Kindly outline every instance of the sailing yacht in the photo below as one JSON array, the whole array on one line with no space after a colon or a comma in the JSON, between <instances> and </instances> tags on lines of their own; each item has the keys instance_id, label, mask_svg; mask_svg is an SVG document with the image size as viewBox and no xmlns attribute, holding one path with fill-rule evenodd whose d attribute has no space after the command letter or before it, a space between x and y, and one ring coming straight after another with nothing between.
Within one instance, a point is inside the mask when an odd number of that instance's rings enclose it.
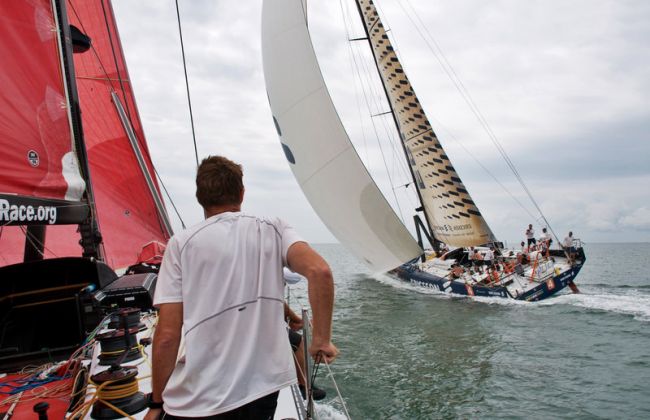
<instances>
[{"instance_id":1,"label":"sailing yacht","mask_svg":"<svg viewBox=\"0 0 650 420\"><path fill-rule=\"evenodd\" d=\"M294 175L313 208L334 236L353 254L375 272L389 272L407 281L447 293L474 296L501 297L532 301L546 298L567 287L578 292L573 282L586 259L580 241L561 249L535 249L525 255L517 251L504 249L490 228L440 143L397 56L372 0L354 0L374 59L419 201L414 220L417 236L417 242L385 199L356 152L337 114L322 76L308 31L306 4L301 0L264 0L262 38L264 73L271 110L283 151ZM471 247L475 247L479 255L488 255L491 246L496 254L493 264L480 265L469 258ZM423 237L427 239L433 250L425 253ZM454 248L451 252L442 253L446 248Z\"/></svg>"},{"instance_id":2,"label":"sailing yacht","mask_svg":"<svg viewBox=\"0 0 650 420\"><path fill-rule=\"evenodd\" d=\"M150 345L157 317L151 303L164 246L172 233L139 117L110 1L104 0L18 0L4 3L0 11L0 127L0 354L0 418L97 418L101 419L144 418L147 405L145 394L150 391ZM296 385L282 389L275 418L306 418L305 404Z\"/></svg>"}]
</instances>

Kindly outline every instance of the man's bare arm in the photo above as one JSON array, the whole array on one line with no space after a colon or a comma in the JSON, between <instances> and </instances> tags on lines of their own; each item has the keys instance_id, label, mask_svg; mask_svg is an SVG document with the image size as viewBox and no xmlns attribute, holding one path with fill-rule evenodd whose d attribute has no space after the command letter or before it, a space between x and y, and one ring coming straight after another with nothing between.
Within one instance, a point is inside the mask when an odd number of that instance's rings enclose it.
<instances>
[{"instance_id":1,"label":"man's bare arm","mask_svg":"<svg viewBox=\"0 0 650 420\"><path fill-rule=\"evenodd\" d=\"M153 342L152 357L152 399L155 401L162 401L162 393L171 375L176 364L178 351L181 339L181 335L183 315L183 303L166 303L159 306L159 319L156 328Z\"/></svg>"},{"instance_id":2,"label":"man's bare arm","mask_svg":"<svg viewBox=\"0 0 650 420\"><path fill-rule=\"evenodd\" d=\"M306 277L308 281L308 293L313 319L313 333L312 342L309 350L314 358L318 353L322 353L328 363L334 360L338 353L338 349L331 343L331 331L334 294L334 285L332 273L329 266L325 260L305 242L296 242L289 249L287 255L287 263L292 270Z\"/></svg>"}]
</instances>

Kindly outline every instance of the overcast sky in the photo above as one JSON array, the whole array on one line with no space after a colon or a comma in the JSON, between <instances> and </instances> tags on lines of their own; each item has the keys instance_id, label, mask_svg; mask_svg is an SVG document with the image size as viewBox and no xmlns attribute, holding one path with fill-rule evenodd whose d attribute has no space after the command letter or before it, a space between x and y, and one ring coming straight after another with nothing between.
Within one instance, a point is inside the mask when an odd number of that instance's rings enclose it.
<instances>
[{"instance_id":1,"label":"overcast sky","mask_svg":"<svg viewBox=\"0 0 650 420\"><path fill-rule=\"evenodd\" d=\"M577 1L387 0L377 2L415 91L450 158L498 238L510 241L520 240L527 223L534 223L539 233L542 226L531 206L490 140L445 72L431 48L437 43L526 182L557 234L563 237L569 229L586 242L650 242L650 1L592 0ZM266 98L260 47L261 1L179 0L197 136L199 156L222 154L244 165L246 193L243 211L283 217L313 243L335 242L303 196L282 153ZM151 156L187 225L201 221L202 213L194 198L195 161L190 128L174 0L112 0ZM315 47L330 92L354 144L389 199L394 200L376 138L388 145L390 119L381 116L371 120L368 115L386 110L384 104L372 101L369 111L360 88L377 75L354 69L351 51L367 57L367 44L346 39L363 35L351 0L309 1L310 27ZM399 201L410 229L412 201L402 197ZM396 171L393 177L394 185L407 182ZM508 195L513 194L527 207L526 211ZM398 166L387 152L389 169ZM472 157L490 170L490 176ZM511 192L506 193L492 175Z\"/></svg>"}]
</instances>

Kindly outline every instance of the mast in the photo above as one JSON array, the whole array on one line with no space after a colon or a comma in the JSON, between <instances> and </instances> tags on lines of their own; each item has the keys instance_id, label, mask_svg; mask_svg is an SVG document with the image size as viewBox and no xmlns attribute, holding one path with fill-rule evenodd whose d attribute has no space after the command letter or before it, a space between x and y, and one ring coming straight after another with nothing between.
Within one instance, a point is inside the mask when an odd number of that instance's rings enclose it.
<instances>
[{"instance_id":1,"label":"mast","mask_svg":"<svg viewBox=\"0 0 650 420\"><path fill-rule=\"evenodd\" d=\"M431 126L392 46L372 0L355 0L374 59L390 108L422 207L415 210L423 210L428 228L434 237L435 247L440 241L458 247L475 246L493 242L495 238L446 154Z\"/></svg>"},{"instance_id":2,"label":"mast","mask_svg":"<svg viewBox=\"0 0 650 420\"><path fill-rule=\"evenodd\" d=\"M83 256L103 260L103 251L101 247L102 239L98 224L94 193L91 180L88 156L84 139L79 102L79 97L76 84L70 26L68 22L65 0L53 0L53 4L58 27L59 44L66 89L67 103L70 115L75 148L82 176L85 182L85 189L84 198L90 209L88 218L78 226L81 237L80 243L83 249Z\"/></svg>"},{"instance_id":3,"label":"mast","mask_svg":"<svg viewBox=\"0 0 650 420\"><path fill-rule=\"evenodd\" d=\"M374 58L375 65L382 81L382 87L386 96L392 118L401 138L400 123L395 113L393 105L389 98L389 93L381 75L381 71L379 67L377 53L372 45L369 27L365 19L359 0L355 0L359 14L361 18L368 43ZM426 227L416 222L416 227L420 244L422 246L419 229L422 228L425 232L425 234L429 240L433 239L431 244L435 249L440 242L435 236L432 229L426 212L424 212L423 198L419 188L417 188L417 181L413 166L409 163L409 171L421 206L414 210L423 212L425 219ZM403 141L399 141L408 163L410 160L408 151ZM377 15L376 25L382 25ZM419 219L418 215L414 216Z\"/></svg>"},{"instance_id":4,"label":"mast","mask_svg":"<svg viewBox=\"0 0 650 420\"><path fill-rule=\"evenodd\" d=\"M366 34L366 38L374 59L377 70L382 81L381 86L384 90L390 111L390 114L393 118L393 122L401 138L402 134L399 128L400 124L394 109L393 104L390 100L388 94L388 90L381 75L377 53L372 46L372 41L370 38L370 30L361 9L361 1L355 0L359 14L363 23L363 29ZM424 212L424 216L426 227L420 225L416 222L415 227L418 232L418 237L420 228L424 229L426 237L430 239L433 238L432 246L436 249L440 241L435 237L429 221L429 216ZM418 200L420 203L420 207L416 208L415 211L424 211L424 205L422 198L422 194L417 186L417 180L413 169L413 165L408 164L409 171L418 196ZM403 141L399 141L407 161L410 162L408 151ZM382 25L378 15L375 24ZM417 215L415 217L420 218Z\"/></svg>"}]
</instances>

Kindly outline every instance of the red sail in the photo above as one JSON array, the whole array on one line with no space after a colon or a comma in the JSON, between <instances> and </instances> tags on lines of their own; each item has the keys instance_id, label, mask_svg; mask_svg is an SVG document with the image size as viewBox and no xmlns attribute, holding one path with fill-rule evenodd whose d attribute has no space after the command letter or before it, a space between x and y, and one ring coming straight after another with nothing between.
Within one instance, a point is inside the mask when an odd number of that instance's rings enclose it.
<instances>
[{"instance_id":1,"label":"red sail","mask_svg":"<svg viewBox=\"0 0 650 420\"><path fill-rule=\"evenodd\" d=\"M0 193L54 199L79 200L83 193L84 187L74 149L60 58L54 14L50 0L36 0L27 2L12 2L11 6L4 6L0 14L0 56L2 60L0 67L0 147L2 155L0 162ZM19 227L0 226L0 266L22 261L25 236ZM49 228L47 246L49 255L72 255L81 253L77 238L61 239L55 231L75 235L73 228L67 227ZM5 199L0 204L0 212L8 212L10 203Z\"/></svg>"},{"instance_id":2,"label":"red sail","mask_svg":"<svg viewBox=\"0 0 650 420\"><path fill-rule=\"evenodd\" d=\"M0 55L2 62L0 69L0 146L2 153L0 164L0 192L39 197L78 200L81 196L82 188L65 197L70 186L64 177L64 160L69 160L73 167L74 186L79 187L81 180L73 151L73 142L68 115L58 47L56 27L50 0L30 2L16 2L3 8L0 27Z\"/></svg>"},{"instance_id":3,"label":"red sail","mask_svg":"<svg viewBox=\"0 0 650 420\"><path fill-rule=\"evenodd\" d=\"M143 246L153 241L165 243L170 234L159 213L165 211L160 204L156 207L153 196L159 192L133 95L110 3L106 0L67 0L68 20L92 39L92 49L73 56L86 146L89 158L91 181L94 189L98 220L103 239L106 262L116 270L137 262ZM84 190L73 145L58 48L54 14L49 0L12 2L11 7L3 7L0 13L0 53L3 62L0 68L0 145L2 152L0 163L0 194L4 193L71 200L79 200ZM44 257L80 256L82 252L76 226L47 226ZM22 261L25 237L22 227L7 227L0 224L0 266ZM127 136L127 129L133 131L142 155L142 170ZM117 98L128 117L127 128L121 121L112 94ZM145 179L145 171L151 177L149 188Z\"/></svg>"},{"instance_id":4,"label":"red sail","mask_svg":"<svg viewBox=\"0 0 650 420\"><path fill-rule=\"evenodd\" d=\"M74 60L85 141L89 158L92 185L94 189L100 229L103 236L107 263L114 268L124 267L135 262L143 246L152 241L166 243L169 235L156 208L152 193L148 187L133 150L111 94L115 92L128 116L146 165L146 170L153 180L155 192L159 194L152 165L135 102L110 2L105 0L68 0L67 5L69 21L92 39L92 49L82 54L75 54Z\"/></svg>"}]
</instances>

